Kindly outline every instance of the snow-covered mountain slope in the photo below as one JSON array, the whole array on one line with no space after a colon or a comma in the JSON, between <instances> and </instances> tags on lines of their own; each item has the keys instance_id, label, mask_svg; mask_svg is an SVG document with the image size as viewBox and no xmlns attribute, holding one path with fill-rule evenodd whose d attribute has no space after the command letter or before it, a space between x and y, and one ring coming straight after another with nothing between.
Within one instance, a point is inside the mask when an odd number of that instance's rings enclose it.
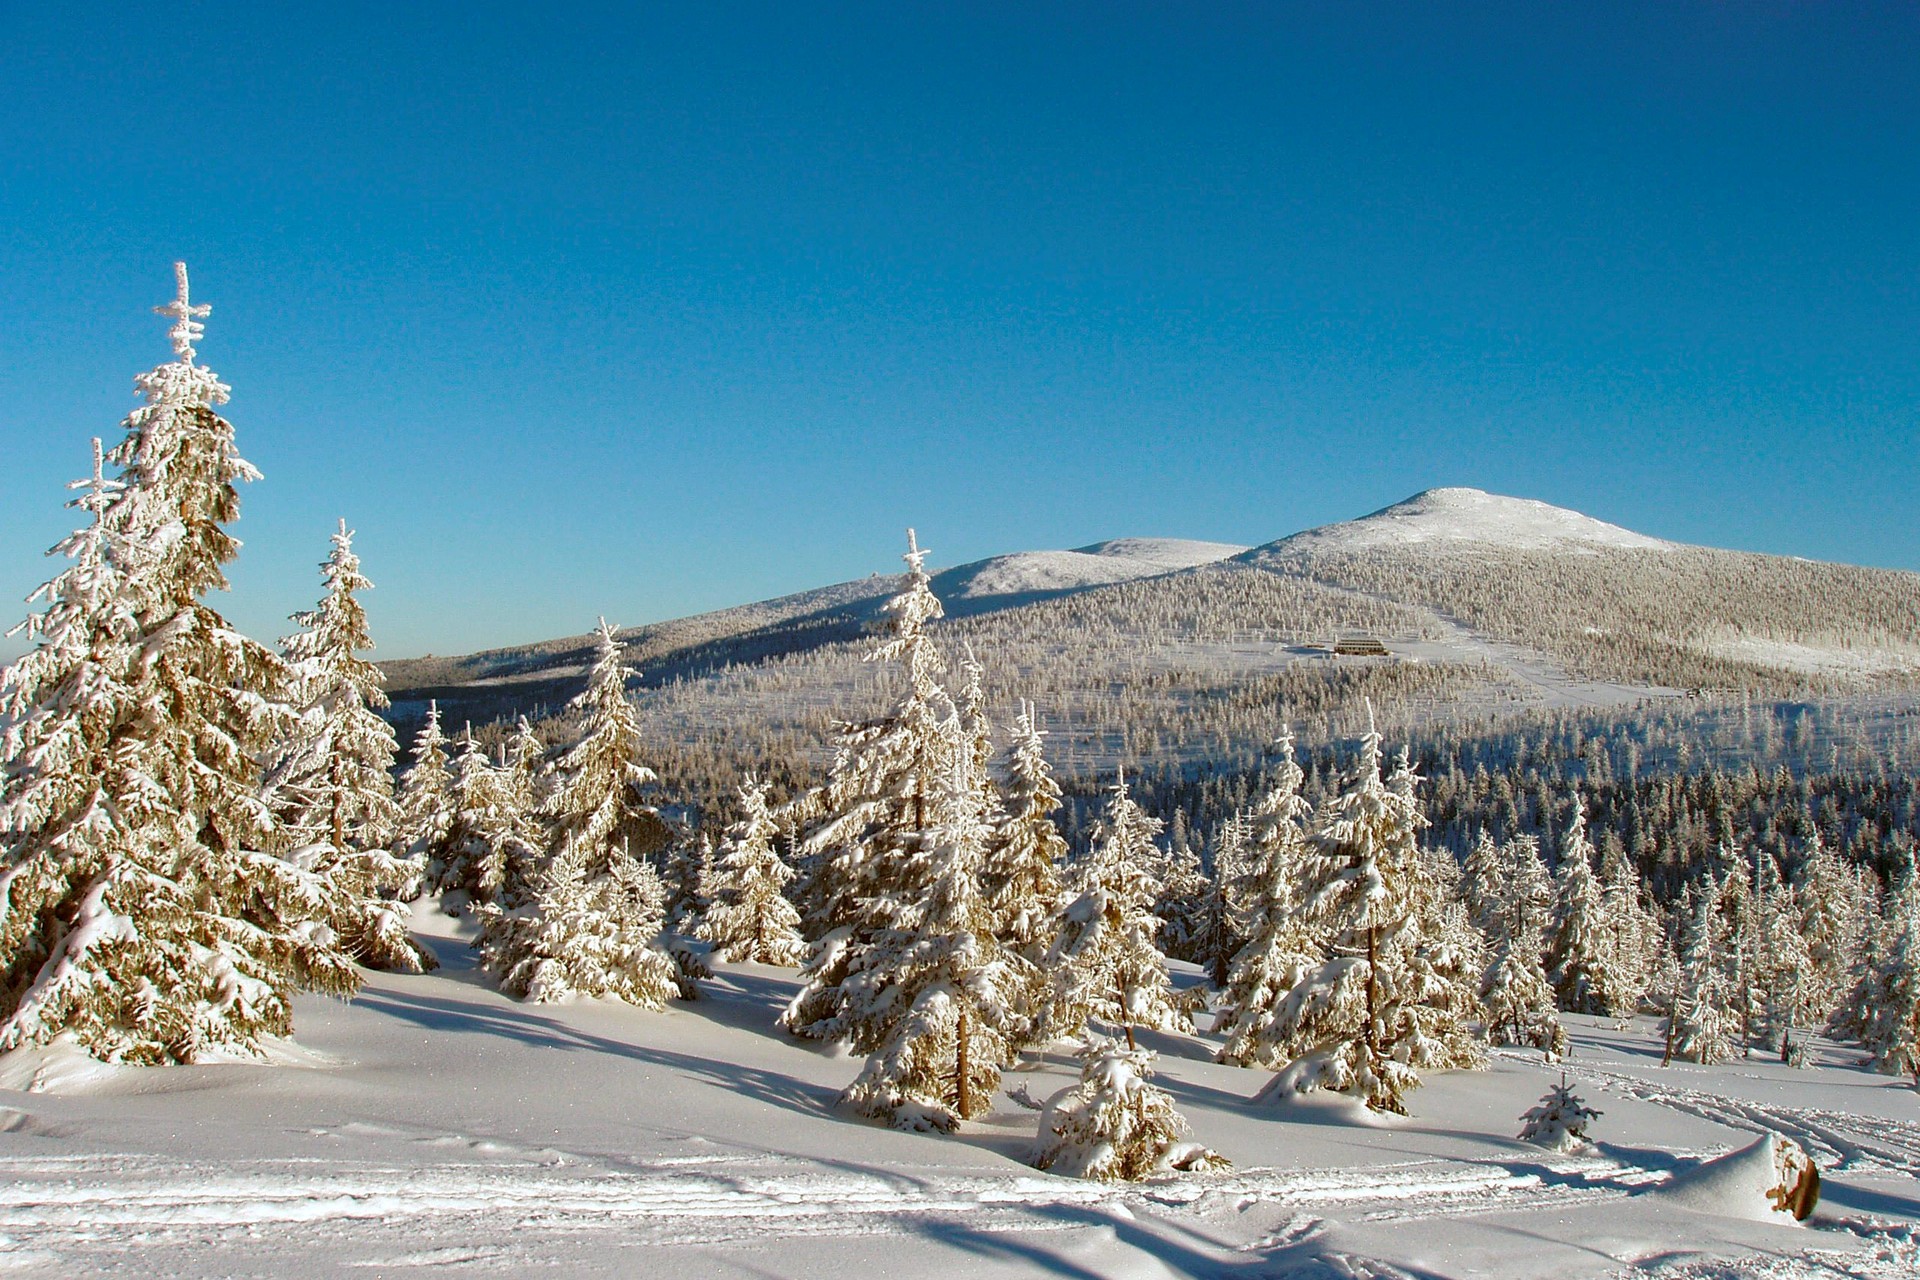
<instances>
[{"instance_id":1,"label":"snow-covered mountain slope","mask_svg":"<svg viewBox=\"0 0 1920 1280\"><path fill-rule=\"evenodd\" d=\"M1219 561L1249 550L1239 545L1175 539L1125 538L1065 551L1028 551L999 556L946 570L934 576L934 591L946 602L1007 601L1143 579Z\"/></svg>"},{"instance_id":2,"label":"snow-covered mountain slope","mask_svg":"<svg viewBox=\"0 0 1920 1280\"><path fill-rule=\"evenodd\" d=\"M1430 545L1451 550L1491 547L1524 550L1561 550L1588 553L1602 549L1669 550L1679 545L1647 536L1542 501L1496 495L1471 487L1433 488L1361 518L1304 531L1244 553L1253 562L1279 555L1303 552L1345 552Z\"/></svg>"}]
</instances>

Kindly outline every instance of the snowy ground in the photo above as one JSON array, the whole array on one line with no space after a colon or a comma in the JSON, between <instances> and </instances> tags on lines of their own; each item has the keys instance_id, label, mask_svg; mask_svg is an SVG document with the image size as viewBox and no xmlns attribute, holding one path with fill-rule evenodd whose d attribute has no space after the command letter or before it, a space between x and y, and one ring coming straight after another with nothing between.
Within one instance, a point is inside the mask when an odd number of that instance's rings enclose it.
<instances>
[{"instance_id":1,"label":"snowy ground","mask_svg":"<svg viewBox=\"0 0 1920 1280\"><path fill-rule=\"evenodd\" d=\"M1912 1276L1920 1264L1920 1096L1828 1047L1821 1068L1800 1072L1758 1060L1709 1069L1661 1067L1649 1027L1624 1032L1576 1018L1573 1075L1602 1116L1597 1156L1559 1157L1516 1142L1517 1117L1558 1074L1527 1055L1497 1056L1490 1071L1439 1076L1412 1097L1412 1120L1370 1124L1333 1098L1271 1110L1248 1103L1266 1076L1208 1063L1204 1040L1158 1036L1163 1076L1201 1139L1236 1161L1231 1174L1116 1189L1043 1176L1020 1163L1035 1117L1006 1099L990 1120L947 1138L896 1133L835 1114L831 1101L857 1064L799 1045L770 1026L794 976L758 966L727 967L704 1001L655 1015L615 1006L522 1007L480 983L447 921L425 920L448 967L437 976L375 976L352 1004L303 999L298 1013L308 1064L125 1071L65 1092L0 1092L0 1266L28 1274L490 1274L803 1276L807 1274L1136 1276L1589 1276L1636 1270L1686 1276ZM1809 1144L1828 1179L1822 1209L1808 1228L1697 1211L1662 1190L1675 1174L1772 1128ZM1041 1098L1068 1079L1063 1058L1010 1077Z\"/></svg>"}]
</instances>

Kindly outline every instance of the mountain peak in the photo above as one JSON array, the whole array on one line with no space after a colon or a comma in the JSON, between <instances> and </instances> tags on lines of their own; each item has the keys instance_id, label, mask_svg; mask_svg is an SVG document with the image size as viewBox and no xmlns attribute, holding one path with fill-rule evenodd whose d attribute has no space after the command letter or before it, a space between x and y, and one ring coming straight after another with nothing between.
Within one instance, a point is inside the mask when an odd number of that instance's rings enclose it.
<instances>
[{"instance_id":1,"label":"mountain peak","mask_svg":"<svg viewBox=\"0 0 1920 1280\"><path fill-rule=\"evenodd\" d=\"M1407 545L1478 546L1531 550L1560 549L1588 552L1604 549L1669 550L1676 545L1540 501L1499 495L1468 487L1431 488L1359 519L1308 530L1262 548L1262 552L1303 550L1343 551Z\"/></svg>"}]
</instances>

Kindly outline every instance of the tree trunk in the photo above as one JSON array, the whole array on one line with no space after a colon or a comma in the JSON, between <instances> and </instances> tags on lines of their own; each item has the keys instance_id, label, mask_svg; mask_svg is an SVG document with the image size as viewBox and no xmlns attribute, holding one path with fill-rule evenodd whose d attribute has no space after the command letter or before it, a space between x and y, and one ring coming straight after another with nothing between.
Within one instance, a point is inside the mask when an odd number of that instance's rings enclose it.
<instances>
[{"instance_id":1,"label":"tree trunk","mask_svg":"<svg viewBox=\"0 0 1920 1280\"><path fill-rule=\"evenodd\" d=\"M969 1063L969 1047L970 1031L968 1014L963 1008L959 1016L957 1028L956 1069L955 1091L959 1116L963 1119L970 1118L973 1111Z\"/></svg>"}]
</instances>

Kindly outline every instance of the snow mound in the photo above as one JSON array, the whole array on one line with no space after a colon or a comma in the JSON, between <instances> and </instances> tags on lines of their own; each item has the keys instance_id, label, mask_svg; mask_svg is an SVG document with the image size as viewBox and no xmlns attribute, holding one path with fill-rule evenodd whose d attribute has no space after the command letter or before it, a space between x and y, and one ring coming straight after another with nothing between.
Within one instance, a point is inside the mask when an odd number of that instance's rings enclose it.
<instances>
[{"instance_id":1,"label":"snow mound","mask_svg":"<svg viewBox=\"0 0 1920 1280\"><path fill-rule=\"evenodd\" d=\"M1702 1164L1676 1176L1661 1194L1693 1210L1756 1221L1790 1224L1810 1216L1819 1196L1819 1178L1811 1158L1797 1142L1769 1132L1748 1146Z\"/></svg>"},{"instance_id":2,"label":"snow mound","mask_svg":"<svg viewBox=\"0 0 1920 1280\"><path fill-rule=\"evenodd\" d=\"M1461 487L1431 489L1359 519L1311 529L1257 549L1257 553L1356 551L1414 545L1478 545L1527 550L1672 550L1677 544L1655 539L1542 501L1491 494L1481 490Z\"/></svg>"},{"instance_id":3,"label":"snow mound","mask_svg":"<svg viewBox=\"0 0 1920 1280\"><path fill-rule=\"evenodd\" d=\"M1098 543L1078 550L1016 552L947 569L933 578L933 591L944 601L966 600L1079 590L1156 576L1222 560L1247 550L1237 545L1174 539L1127 538Z\"/></svg>"},{"instance_id":4,"label":"snow mound","mask_svg":"<svg viewBox=\"0 0 1920 1280\"><path fill-rule=\"evenodd\" d=\"M0 1089L34 1093L65 1094L86 1093L138 1069L121 1065L102 1062L89 1054L70 1033L64 1033L44 1045L23 1046L0 1056Z\"/></svg>"}]
</instances>

